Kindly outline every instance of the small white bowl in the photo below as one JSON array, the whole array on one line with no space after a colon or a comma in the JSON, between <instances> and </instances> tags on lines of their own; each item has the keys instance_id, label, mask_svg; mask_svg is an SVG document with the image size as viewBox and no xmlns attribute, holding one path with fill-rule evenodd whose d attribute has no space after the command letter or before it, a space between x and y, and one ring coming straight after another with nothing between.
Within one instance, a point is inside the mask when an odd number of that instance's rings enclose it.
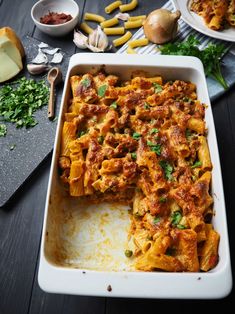
<instances>
[{"instance_id":1,"label":"small white bowl","mask_svg":"<svg viewBox=\"0 0 235 314\"><path fill-rule=\"evenodd\" d=\"M79 8L76 2L72 0L41 0L34 4L31 10L31 15L32 19L37 27L39 29L43 32L51 36L57 36L55 37L63 36L67 34L74 29L78 22L79 14ZM56 25L52 25L44 24L40 22L40 18L48 14L50 12L70 14L72 16L71 20L65 23Z\"/></svg>"}]
</instances>

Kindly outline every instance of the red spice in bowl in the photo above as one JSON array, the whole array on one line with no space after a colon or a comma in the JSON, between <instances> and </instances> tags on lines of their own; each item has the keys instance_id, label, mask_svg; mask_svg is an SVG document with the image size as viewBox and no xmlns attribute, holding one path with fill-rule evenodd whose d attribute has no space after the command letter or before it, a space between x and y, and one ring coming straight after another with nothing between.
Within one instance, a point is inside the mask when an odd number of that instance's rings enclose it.
<instances>
[{"instance_id":1,"label":"red spice in bowl","mask_svg":"<svg viewBox=\"0 0 235 314\"><path fill-rule=\"evenodd\" d=\"M69 14L53 12L49 12L48 14L40 18L40 23L51 25L54 25L63 24L71 20L72 18L73 17Z\"/></svg>"}]
</instances>

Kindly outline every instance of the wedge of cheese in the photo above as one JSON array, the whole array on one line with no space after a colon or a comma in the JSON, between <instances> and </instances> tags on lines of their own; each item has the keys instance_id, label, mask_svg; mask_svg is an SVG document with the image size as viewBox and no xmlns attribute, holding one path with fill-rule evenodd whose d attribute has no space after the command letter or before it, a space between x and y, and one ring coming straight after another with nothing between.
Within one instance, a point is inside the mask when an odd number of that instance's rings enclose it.
<instances>
[{"instance_id":1,"label":"wedge of cheese","mask_svg":"<svg viewBox=\"0 0 235 314\"><path fill-rule=\"evenodd\" d=\"M0 29L0 82L3 82L8 80L12 78L16 75L23 69L22 58L24 55L24 49L19 39L15 34L13 30L7 27L5 28Z\"/></svg>"},{"instance_id":2,"label":"wedge of cheese","mask_svg":"<svg viewBox=\"0 0 235 314\"><path fill-rule=\"evenodd\" d=\"M13 43L20 52L22 59L25 55L25 53L24 48L20 40L13 29L9 27L2 27L4 28L0 28L0 37L5 36Z\"/></svg>"}]
</instances>

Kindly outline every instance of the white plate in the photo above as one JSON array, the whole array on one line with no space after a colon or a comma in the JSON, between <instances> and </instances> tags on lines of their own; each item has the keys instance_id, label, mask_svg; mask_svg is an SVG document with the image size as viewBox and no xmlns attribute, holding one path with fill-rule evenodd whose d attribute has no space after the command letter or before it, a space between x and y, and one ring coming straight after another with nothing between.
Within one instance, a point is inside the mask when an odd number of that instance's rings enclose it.
<instances>
[{"instance_id":1,"label":"white plate","mask_svg":"<svg viewBox=\"0 0 235 314\"><path fill-rule=\"evenodd\" d=\"M224 297L229 294L232 286L232 281L229 246L223 189L214 122L202 63L196 57L172 56L137 55L127 55L123 57L117 54L109 54L79 53L71 57L65 82L54 148L46 202L38 278L40 287L47 292L100 296L148 298L169 298L212 299ZM220 235L219 256L219 262L215 268L208 272L182 273L152 272L133 271L128 259L124 258L123 247L127 238L128 222L128 216L124 206L112 209L113 205L105 206L87 206L77 199L66 196L58 172L58 158L60 154L60 143L63 120L63 116L70 98L70 88L69 78L73 75L98 69L105 64L106 71L117 75L123 80L129 79L133 71L147 71L149 75L162 75L166 80L177 79L190 81L196 83L198 99L209 106L206 111L206 121L208 129L208 142L210 149L213 166L212 179L212 192L214 196L214 210L213 225Z\"/></svg>"},{"instance_id":2,"label":"white plate","mask_svg":"<svg viewBox=\"0 0 235 314\"><path fill-rule=\"evenodd\" d=\"M228 41L235 42L235 27L231 27L227 29L220 31L216 31L212 30L206 26L204 21L202 17L193 12L189 10L191 0L172 0L173 3L176 9L181 11L181 17L184 21L186 23L198 31L208 36L218 39Z\"/></svg>"}]
</instances>

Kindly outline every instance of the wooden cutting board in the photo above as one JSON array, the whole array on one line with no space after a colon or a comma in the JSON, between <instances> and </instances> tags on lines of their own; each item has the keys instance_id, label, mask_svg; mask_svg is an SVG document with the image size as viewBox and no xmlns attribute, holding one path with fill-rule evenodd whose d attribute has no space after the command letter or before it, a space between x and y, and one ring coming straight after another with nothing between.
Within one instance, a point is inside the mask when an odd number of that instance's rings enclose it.
<instances>
[{"instance_id":1,"label":"wooden cutting board","mask_svg":"<svg viewBox=\"0 0 235 314\"><path fill-rule=\"evenodd\" d=\"M6 123L7 127L7 135L4 137L0 137L0 207L4 206L14 194L24 183L29 177L49 154L52 151L53 147L57 124L57 120L51 121L47 118L47 106L42 107L44 108L38 110L35 115L38 123L35 127L26 129L24 128L16 128L14 124L10 123ZM26 64L31 62L31 61L37 54L39 41L26 35L22 40L26 52L25 69L17 78L23 75L28 78L32 78L38 80L42 79L46 80L47 73L35 76L30 75L26 69ZM53 66L59 66L62 72L63 80L65 79L70 56L62 51L63 55L64 55L62 63L57 65L51 64ZM58 115L63 88L63 82L56 87L55 115ZM55 47L48 47L48 49L57 48ZM49 56L50 61L52 57Z\"/></svg>"}]
</instances>

